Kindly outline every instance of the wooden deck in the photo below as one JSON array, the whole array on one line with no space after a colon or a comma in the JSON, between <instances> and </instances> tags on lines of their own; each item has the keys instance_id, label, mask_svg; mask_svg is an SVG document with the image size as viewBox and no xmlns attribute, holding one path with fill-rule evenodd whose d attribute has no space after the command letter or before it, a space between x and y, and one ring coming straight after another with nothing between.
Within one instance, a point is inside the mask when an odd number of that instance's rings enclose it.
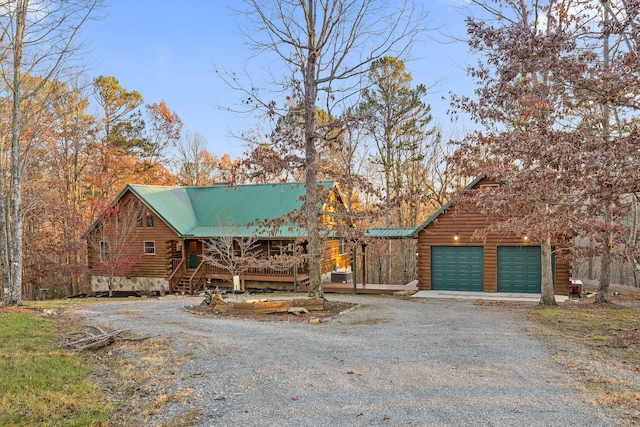
<instances>
[{"instance_id":1,"label":"wooden deck","mask_svg":"<svg viewBox=\"0 0 640 427\"><path fill-rule=\"evenodd\" d=\"M372 284L364 284L360 283L356 285L356 294L392 294L399 291L418 291L417 282L416 280L405 285ZM346 294L353 293L353 283L323 283L322 288L325 293L341 293ZM299 287L298 292L308 292L308 287Z\"/></svg>"}]
</instances>

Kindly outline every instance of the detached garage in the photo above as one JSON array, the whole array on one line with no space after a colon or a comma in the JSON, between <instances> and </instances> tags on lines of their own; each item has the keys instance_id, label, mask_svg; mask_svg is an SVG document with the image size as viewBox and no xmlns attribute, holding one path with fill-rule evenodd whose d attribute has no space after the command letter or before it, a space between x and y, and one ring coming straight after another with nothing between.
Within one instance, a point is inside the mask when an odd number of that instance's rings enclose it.
<instances>
[{"instance_id":1,"label":"detached garage","mask_svg":"<svg viewBox=\"0 0 640 427\"><path fill-rule=\"evenodd\" d=\"M531 242L526 235L500 234L488 235L483 239L472 239L473 232L486 228L491 222L490 218L478 212L455 212L455 208L450 201L415 230L418 240L418 287L422 290L476 291L520 293L541 293L541 248L535 242ZM569 294L571 267L569 262L559 262L556 266L554 257L553 274L556 287L556 294ZM466 188L494 187L500 184L480 176Z\"/></svg>"}]
</instances>

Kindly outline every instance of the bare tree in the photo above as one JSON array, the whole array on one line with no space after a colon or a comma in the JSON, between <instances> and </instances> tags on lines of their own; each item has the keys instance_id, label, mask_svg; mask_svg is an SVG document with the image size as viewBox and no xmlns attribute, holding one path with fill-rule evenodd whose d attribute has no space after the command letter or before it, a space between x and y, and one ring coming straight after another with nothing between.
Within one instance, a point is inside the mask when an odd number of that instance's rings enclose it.
<instances>
[{"instance_id":1,"label":"bare tree","mask_svg":"<svg viewBox=\"0 0 640 427\"><path fill-rule=\"evenodd\" d=\"M231 276L234 281L234 288L239 277L252 269L268 269L278 271L289 270L298 260L296 246L292 241L291 247L281 249L277 255L263 254L260 238L253 236L245 237L233 236L232 232L239 227L231 225L223 225L224 235L210 238L202 241L205 246L205 252L203 259L206 263L223 270Z\"/></svg>"},{"instance_id":2,"label":"bare tree","mask_svg":"<svg viewBox=\"0 0 640 427\"><path fill-rule=\"evenodd\" d=\"M139 202L128 201L124 204L111 207L104 212L89 237L89 246L96 256L97 264L93 266L93 271L98 274L102 274L106 277L109 296L111 296L115 287L123 278L131 275L136 269L138 264L145 256L145 249L138 236L142 219L142 211Z\"/></svg>"},{"instance_id":3,"label":"bare tree","mask_svg":"<svg viewBox=\"0 0 640 427\"><path fill-rule=\"evenodd\" d=\"M39 109L46 100L38 97L52 81L62 79L64 70L74 65L71 61L78 58L79 46L75 43L80 28L89 20L101 5L101 0L49 0L41 1L18 0L1 2L0 7L0 30L3 36L0 42L0 72L2 79L0 90L11 102L11 117L10 146L8 152L3 145L0 154L1 159L9 159L3 166L0 179L0 261L2 265L4 296L4 304L21 305L22 295L23 230L22 193L23 177L31 161L31 140L24 138L24 128L35 124L30 122L33 111ZM38 78L38 83L26 86L25 79Z\"/></svg>"},{"instance_id":4,"label":"bare tree","mask_svg":"<svg viewBox=\"0 0 640 427\"><path fill-rule=\"evenodd\" d=\"M282 106L261 91L262 84L243 83L233 75L221 75L227 83L246 94L243 105L264 111L271 118L290 114L292 109L297 110L302 133L306 190L304 217L308 241L310 283L309 297L323 297L320 266L322 248L319 221L317 178L319 170L318 147L336 138L335 129L340 128L335 121L336 109L344 99L358 92L360 78L374 60L389 54L400 56L404 54L412 40L423 30L424 19L410 0L402 1L399 9L394 10L385 2L374 0L347 1L341 0L244 0L245 9L239 11L247 24L242 30L246 39L256 54L270 53L282 67L277 71L268 72L273 79L268 87L286 91L288 99ZM320 106L329 117L329 121L317 122L316 111ZM285 75L281 79L275 75Z\"/></svg>"},{"instance_id":5,"label":"bare tree","mask_svg":"<svg viewBox=\"0 0 640 427\"><path fill-rule=\"evenodd\" d=\"M197 133L186 132L177 144L176 149L177 153L175 159L179 184L188 186L209 185L214 172L217 161L206 151L207 141L201 134Z\"/></svg>"},{"instance_id":6,"label":"bare tree","mask_svg":"<svg viewBox=\"0 0 640 427\"><path fill-rule=\"evenodd\" d=\"M260 247L259 239L255 237L243 237L222 236L218 237L214 237L208 240L203 240L205 247L205 254L202 259L207 263L219 268L230 274L234 282L234 290L236 286L235 279L252 268L264 265L261 255L262 251Z\"/></svg>"}]
</instances>

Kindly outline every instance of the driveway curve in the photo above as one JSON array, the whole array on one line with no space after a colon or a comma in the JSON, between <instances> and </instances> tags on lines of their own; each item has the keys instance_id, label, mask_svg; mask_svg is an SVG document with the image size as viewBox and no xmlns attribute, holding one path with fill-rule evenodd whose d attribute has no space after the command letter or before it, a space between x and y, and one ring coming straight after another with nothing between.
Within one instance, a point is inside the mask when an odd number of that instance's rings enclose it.
<instances>
[{"instance_id":1,"label":"driveway curve","mask_svg":"<svg viewBox=\"0 0 640 427\"><path fill-rule=\"evenodd\" d=\"M130 328L140 335L149 334L168 339L177 355L185 360L172 377L158 382L167 391L190 390L189 403L171 403L149 423L154 426L169 423L190 411L199 413L195 426L507 426L610 426L622 423L612 413L583 403L564 367L553 362L549 348L531 331L535 326L523 318L523 311L502 307L475 305L470 301L407 300L359 296L329 296L330 299L359 303L359 307L326 323L316 324L201 317L185 311L183 307L200 303L196 298L162 299L85 306L75 311L93 323L117 329Z\"/></svg>"}]
</instances>

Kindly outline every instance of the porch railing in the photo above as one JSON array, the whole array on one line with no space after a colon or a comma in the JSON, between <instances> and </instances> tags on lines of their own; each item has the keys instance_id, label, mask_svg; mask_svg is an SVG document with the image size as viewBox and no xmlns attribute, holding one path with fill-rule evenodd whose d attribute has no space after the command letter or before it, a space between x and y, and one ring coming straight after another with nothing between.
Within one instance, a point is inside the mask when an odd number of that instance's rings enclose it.
<instances>
[{"instance_id":1,"label":"porch railing","mask_svg":"<svg viewBox=\"0 0 640 427\"><path fill-rule=\"evenodd\" d=\"M241 276L271 276L273 277L294 276L294 270L293 266L285 270L260 267L250 268L243 272ZM205 273L209 275L224 277L230 276L229 270L208 264L206 264ZM309 272L305 265L303 266L298 266L296 273L299 274L303 274Z\"/></svg>"},{"instance_id":2,"label":"porch railing","mask_svg":"<svg viewBox=\"0 0 640 427\"><path fill-rule=\"evenodd\" d=\"M196 286L198 281L204 276L223 277L230 277L229 271L223 268L211 265L201 261L195 271L187 273L186 264L186 260L179 258L172 258L172 272L169 279L171 289L178 283L181 278L189 278L191 286ZM260 267L250 268L241 275L247 277L255 276L286 277L295 275L293 266L284 270L280 269L274 269L266 267ZM308 267L306 263L297 266L296 274L304 274L308 273Z\"/></svg>"},{"instance_id":3,"label":"porch railing","mask_svg":"<svg viewBox=\"0 0 640 427\"><path fill-rule=\"evenodd\" d=\"M198 290L200 279L201 281L205 273L206 267L207 264L203 261L201 261L198 266L189 279L189 291L191 295L193 295L194 289Z\"/></svg>"},{"instance_id":4,"label":"porch railing","mask_svg":"<svg viewBox=\"0 0 640 427\"><path fill-rule=\"evenodd\" d=\"M169 292L172 293L175 286L178 282L182 276L183 272L185 271L184 266L184 260L180 258L173 258L172 261L173 270L171 274L168 279L169 283Z\"/></svg>"}]
</instances>

